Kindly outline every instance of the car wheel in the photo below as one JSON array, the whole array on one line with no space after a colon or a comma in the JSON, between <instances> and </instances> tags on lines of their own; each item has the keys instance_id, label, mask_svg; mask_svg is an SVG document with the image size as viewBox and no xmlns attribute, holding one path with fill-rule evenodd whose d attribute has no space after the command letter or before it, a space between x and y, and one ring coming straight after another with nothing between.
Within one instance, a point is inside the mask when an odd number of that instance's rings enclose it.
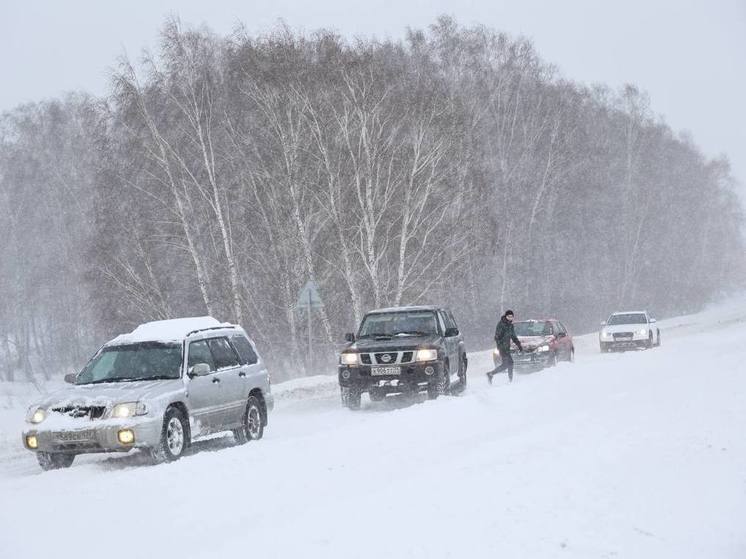
<instances>
[{"instance_id":1,"label":"car wheel","mask_svg":"<svg viewBox=\"0 0 746 559\"><path fill-rule=\"evenodd\" d=\"M468 360L466 354L463 354L460 361L458 374L459 382L451 388L451 394L459 394L463 392L466 388L467 384L467 376Z\"/></svg>"},{"instance_id":2,"label":"car wheel","mask_svg":"<svg viewBox=\"0 0 746 559\"><path fill-rule=\"evenodd\" d=\"M574 363L575 359L575 352L574 347L571 347L571 349L569 353L568 362L573 363Z\"/></svg>"},{"instance_id":3,"label":"car wheel","mask_svg":"<svg viewBox=\"0 0 746 559\"><path fill-rule=\"evenodd\" d=\"M72 464L75 458L76 454L57 453L37 452L37 460L42 469L46 471L58 469L69 468Z\"/></svg>"},{"instance_id":4,"label":"car wheel","mask_svg":"<svg viewBox=\"0 0 746 559\"><path fill-rule=\"evenodd\" d=\"M341 387L341 397L342 405L346 407L351 410L356 410L360 409L361 403L361 391L359 388L351 387Z\"/></svg>"},{"instance_id":5,"label":"car wheel","mask_svg":"<svg viewBox=\"0 0 746 559\"><path fill-rule=\"evenodd\" d=\"M550 357L549 359L548 366L550 367L554 367L556 366L558 362L557 353L553 352Z\"/></svg>"},{"instance_id":6,"label":"car wheel","mask_svg":"<svg viewBox=\"0 0 746 559\"><path fill-rule=\"evenodd\" d=\"M660 347L661 345L661 339L660 330L659 332L658 330L657 335L656 347Z\"/></svg>"},{"instance_id":7,"label":"car wheel","mask_svg":"<svg viewBox=\"0 0 746 559\"><path fill-rule=\"evenodd\" d=\"M235 439L238 444L243 444L252 440L258 440L262 438L264 425L262 414L262 409L261 404L256 396L249 396L246 407L242 419L242 427L233 431Z\"/></svg>"},{"instance_id":8,"label":"car wheel","mask_svg":"<svg viewBox=\"0 0 746 559\"><path fill-rule=\"evenodd\" d=\"M428 398L432 400L437 399L438 397L447 393L450 385L450 370L447 362L446 361L434 381L429 384L427 390Z\"/></svg>"},{"instance_id":9,"label":"car wheel","mask_svg":"<svg viewBox=\"0 0 746 559\"><path fill-rule=\"evenodd\" d=\"M175 407L169 407L165 413L164 418L160 442L158 447L151 449L151 457L154 463L169 462L177 460L182 456L188 445L188 422L181 410Z\"/></svg>"},{"instance_id":10,"label":"car wheel","mask_svg":"<svg viewBox=\"0 0 746 559\"><path fill-rule=\"evenodd\" d=\"M649 337L645 347L647 348L645 349L651 349L653 346L653 338L652 331L649 335Z\"/></svg>"}]
</instances>

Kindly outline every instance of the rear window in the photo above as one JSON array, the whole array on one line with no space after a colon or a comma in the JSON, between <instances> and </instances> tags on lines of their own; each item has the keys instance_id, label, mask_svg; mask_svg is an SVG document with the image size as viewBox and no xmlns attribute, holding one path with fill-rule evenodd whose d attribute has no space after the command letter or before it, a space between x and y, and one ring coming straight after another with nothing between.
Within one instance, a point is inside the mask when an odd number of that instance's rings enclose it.
<instances>
[{"instance_id":1,"label":"rear window","mask_svg":"<svg viewBox=\"0 0 746 559\"><path fill-rule=\"evenodd\" d=\"M231 338L231 341L239 356L242 365L250 365L258 362L258 357L251 344L243 335L236 335Z\"/></svg>"}]
</instances>

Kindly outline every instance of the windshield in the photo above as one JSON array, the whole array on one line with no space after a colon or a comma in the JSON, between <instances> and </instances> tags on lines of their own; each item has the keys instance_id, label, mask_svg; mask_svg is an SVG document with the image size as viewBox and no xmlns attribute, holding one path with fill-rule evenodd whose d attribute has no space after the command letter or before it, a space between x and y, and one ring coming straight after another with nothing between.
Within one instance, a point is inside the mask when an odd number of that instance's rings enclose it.
<instances>
[{"instance_id":1,"label":"windshield","mask_svg":"<svg viewBox=\"0 0 746 559\"><path fill-rule=\"evenodd\" d=\"M547 336L552 334L551 324L546 321L521 321L514 323L514 330L516 335L520 337L539 336Z\"/></svg>"},{"instance_id":2,"label":"windshield","mask_svg":"<svg viewBox=\"0 0 746 559\"><path fill-rule=\"evenodd\" d=\"M148 342L135 344L105 347L84 369L76 378L76 384L89 384L109 382L122 382L138 380L174 379L180 378L180 371L182 360L182 349L181 344L171 343Z\"/></svg>"},{"instance_id":3,"label":"windshield","mask_svg":"<svg viewBox=\"0 0 746 559\"><path fill-rule=\"evenodd\" d=\"M358 338L378 337L411 336L431 335L438 333L436 316L433 311L411 311L405 312L378 313L367 315L362 322Z\"/></svg>"},{"instance_id":4,"label":"windshield","mask_svg":"<svg viewBox=\"0 0 746 559\"><path fill-rule=\"evenodd\" d=\"M628 313L624 314L615 314L610 317L607 323L609 325L643 324L646 324L647 322L645 315L641 313Z\"/></svg>"}]
</instances>

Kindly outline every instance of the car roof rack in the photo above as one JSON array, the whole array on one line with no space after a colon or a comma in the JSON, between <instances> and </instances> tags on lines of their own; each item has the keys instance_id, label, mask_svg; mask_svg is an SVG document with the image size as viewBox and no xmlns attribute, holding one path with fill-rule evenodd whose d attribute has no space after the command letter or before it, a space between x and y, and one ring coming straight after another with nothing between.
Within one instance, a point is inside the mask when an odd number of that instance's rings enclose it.
<instances>
[{"instance_id":1,"label":"car roof rack","mask_svg":"<svg viewBox=\"0 0 746 559\"><path fill-rule=\"evenodd\" d=\"M214 330L235 329L238 327L234 325L226 324L227 325L216 326L197 329L191 331L186 334L186 338L194 334L206 331Z\"/></svg>"}]
</instances>

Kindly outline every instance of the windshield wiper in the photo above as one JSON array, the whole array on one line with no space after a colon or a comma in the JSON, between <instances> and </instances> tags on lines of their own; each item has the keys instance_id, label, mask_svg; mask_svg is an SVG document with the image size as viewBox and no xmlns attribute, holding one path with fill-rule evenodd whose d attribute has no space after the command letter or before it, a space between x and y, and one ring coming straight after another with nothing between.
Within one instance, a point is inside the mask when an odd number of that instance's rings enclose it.
<instances>
[{"instance_id":1,"label":"windshield wiper","mask_svg":"<svg viewBox=\"0 0 746 559\"><path fill-rule=\"evenodd\" d=\"M83 383L79 383L80 385L89 384L115 383L148 380L172 380L180 378L178 377L162 375L156 375L158 376L142 377L114 378L102 379L96 380L89 382Z\"/></svg>"},{"instance_id":2,"label":"windshield wiper","mask_svg":"<svg viewBox=\"0 0 746 559\"><path fill-rule=\"evenodd\" d=\"M431 335L427 333L420 331L401 331L403 332L398 332L394 335L399 336L424 336Z\"/></svg>"}]
</instances>

